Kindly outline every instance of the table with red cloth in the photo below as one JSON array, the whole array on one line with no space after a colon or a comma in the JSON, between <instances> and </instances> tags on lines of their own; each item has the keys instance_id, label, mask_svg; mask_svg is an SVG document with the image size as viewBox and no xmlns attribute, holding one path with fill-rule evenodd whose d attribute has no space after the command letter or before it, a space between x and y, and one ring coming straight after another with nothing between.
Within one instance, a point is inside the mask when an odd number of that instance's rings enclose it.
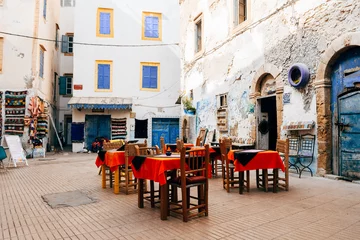
<instances>
[{"instance_id":1,"label":"table with red cloth","mask_svg":"<svg viewBox=\"0 0 360 240\"><path fill-rule=\"evenodd\" d=\"M139 209L144 207L143 188L144 180L152 180L155 182L159 182L160 188L160 198L161 220L167 220L168 200L167 202L168 195L167 188L168 190L167 179L167 171L173 170L180 169L180 154L172 154L171 156L167 156L164 154L160 155L150 156L138 156L141 157L145 157L144 161L138 169L135 168L135 164L131 165L134 175L139 181L138 202ZM211 178L211 172L207 175Z\"/></svg>"},{"instance_id":2,"label":"table with red cloth","mask_svg":"<svg viewBox=\"0 0 360 240\"><path fill-rule=\"evenodd\" d=\"M119 166L124 165L125 163L125 151L106 151L104 155L104 159L102 160L98 155L95 162L95 163L97 167L102 167L102 188L106 188L106 170L105 172L106 167L109 167L110 171L115 173L114 174L114 193L117 194L119 193ZM132 156L129 156L129 164L130 164L133 158Z\"/></svg>"},{"instance_id":3,"label":"table with red cloth","mask_svg":"<svg viewBox=\"0 0 360 240\"><path fill-rule=\"evenodd\" d=\"M274 169L274 183L278 182L278 169L281 169L284 173L285 167L281 158L278 152L269 150L245 150L241 151L231 150L228 153L228 159L234 161L235 171L237 171L241 174L239 175L240 179L240 186L239 191L241 195L243 191L243 183L244 171L251 170L263 170L263 173L267 173L267 169ZM253 154L254 156L249 161L245 163L241 163L241 155L242 154ZM276 184L273 184L274 187L272 192L276 192L277 190ZM237 152L241 154L240 154L236 154Z\"/></svg>"}]
</instances>

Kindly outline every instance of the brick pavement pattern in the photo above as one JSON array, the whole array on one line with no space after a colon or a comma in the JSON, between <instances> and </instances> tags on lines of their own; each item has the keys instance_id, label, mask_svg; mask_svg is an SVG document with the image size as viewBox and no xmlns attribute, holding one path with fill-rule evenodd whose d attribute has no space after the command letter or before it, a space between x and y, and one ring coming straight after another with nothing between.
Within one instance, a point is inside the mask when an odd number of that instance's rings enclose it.
<instances>
[{"instance_id":1,"label":"brick pavement pattern","mask_svg":"<svg viewBox=\"0 0 360 240\"><path fill-rule=\"evenodd\" d=\"M55 160L42 161L29 159L29 167L23 166L9 168L7 172L0 169L0 240L15 239L330 239L360 239L360 185L347 182L309 176L305 175L300 179L293 173L290 177L290 192L281 191L275 194L271 192L266 193L256 189L255 178L251 181L252 187L250 192L240 196L236 190L229 193L222 189L220 178L211 179L209 193L209 216L196 218L184 224L179 217L169 217L167 221L160 221L160 209L151 209L147 202L144 209L137 208L137 195L113 194L112 189L101 189L101 178L95 165L95 154L71 154L66 155L58 154L54 155ZM42 199L41 195L79 190L96 199L96 203L72 207L52 209Z\"/></svg>"}]
</instances>

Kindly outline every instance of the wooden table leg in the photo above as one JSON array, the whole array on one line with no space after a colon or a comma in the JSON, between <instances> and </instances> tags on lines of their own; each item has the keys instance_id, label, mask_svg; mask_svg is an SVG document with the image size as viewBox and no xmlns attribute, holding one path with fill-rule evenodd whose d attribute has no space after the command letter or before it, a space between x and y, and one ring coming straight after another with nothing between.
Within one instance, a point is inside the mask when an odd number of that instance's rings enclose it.
<instances>
[{"instance_id":1,"label":"wooden table leg","mask_svg":"<svg viewBox=\"0 0 360 240\"><path fill-rule=\"evenodd\" d=\"M278 170L280 169L274 169L273 172L273 193L277 193L278 179Z\"/></svg>"},{"instance_id":2,"label":"wooden table leg","mask_svg":"<svg viewBox=\"0 0 360 240\"><path fill-rule=\"evenodd\" d=\"M262 169L262 182L264 189L265 192L269 191L268 190L268 170L266 169Z\"/></svg>"},{"instance_id":3,"label":"wooden table leg","mask_svg":"<svg viewBox=\"0 0 360 240\"><path fill-rule=\"evenodd\" d=\"M161 220L167 220L168 210L168 185L167 183L163 185L160 185L160 204L161 216Z\"/></svg>"},{"instance_id":4,"label":"wooden table leg","mask_svg":"<svg viewBox=\"0 0 360 240\"><path fill-rule=\"evenodd\" d=\"M239 171L239 194L243 194L244 186L244 171Z\"/></svg>"},{"instance_id":5,"label":"wooden table leg","mask_svg":"<svg viewBox=\"0 0 360 240\"><path fill-rule=\"evenodd\" d=\"M102 176L102 188L104 188L105 190L106 186L106 166L104 165L101 166L102 170L101 169L102 173L101 171Z\"/></svg>"},{"instance_id":6,"label":"wooden table leg","mask_svg":"<svg viewBox=\"0 0 360 240\"><path fill-rule=\"evenodd\" d=\"M120 189L119 188L119 167L117 167L114 173L114 194L119 194ZM112 174L111 171L110 174Z\"/></svg>"},{"instance_id":7,"label":"wooden table leg","mask_svg":"<svg viewBox=\"0 0 360 240\"><path fill-rule=\"evenodd\" d=\"M144 180L142 179L138 179L138 206L140 208L144 208L144 195L143 197L144 189Z\"/></svg>"}]
</instances>

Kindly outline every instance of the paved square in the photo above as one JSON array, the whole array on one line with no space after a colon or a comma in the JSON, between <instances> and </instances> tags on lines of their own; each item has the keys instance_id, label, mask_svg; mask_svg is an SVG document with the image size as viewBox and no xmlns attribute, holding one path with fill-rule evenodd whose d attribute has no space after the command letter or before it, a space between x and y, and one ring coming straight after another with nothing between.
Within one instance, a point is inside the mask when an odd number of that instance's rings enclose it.
<instances>
[{"instance_id":1,"label":"paved square","mask_svg":"<svg viewBox=\"0 0 360 240\"><path fill-rule=\"evenodd\" d=\"M69 155L55 154L56 160L47 161L29 160L29 167L9 168L7 172L0 170L0 239L191 239L360 239L360 185L347 182L309 176L305 174L300 180L294 173L290 177L290 192L281 191L275 194L271 192L266 193L256 189L255 178L251 182L252 190L240 196L236 190L229 193L222 189L220 178L211 179L209 193L209 216L194 219L184 224L180 218L171 216L167 221L161 221L159 208L151 209L149 204L145 202L145 209L137 208L137 195L113 194L112 189L101 189L101 178L95 165L95 154L70 154ZM97 202L76 207L52 208L41 199L43 195L79 190ZM252 177L255 177L255 172L251 172Z\"/></svg>"},{"instance_id":2,"label":"paved square","mask_svg":"<svg viewBox=\"0 0 360 240\"><path fill-rule=\"evenodd\" d=\"M75 191L64 192L60 193L48 194L42 196L43 199L47 204L53 208L68 207L74 207L95 202L95 201L88 197L83 193L77 190Z\"/></svg>"}]
</instances>

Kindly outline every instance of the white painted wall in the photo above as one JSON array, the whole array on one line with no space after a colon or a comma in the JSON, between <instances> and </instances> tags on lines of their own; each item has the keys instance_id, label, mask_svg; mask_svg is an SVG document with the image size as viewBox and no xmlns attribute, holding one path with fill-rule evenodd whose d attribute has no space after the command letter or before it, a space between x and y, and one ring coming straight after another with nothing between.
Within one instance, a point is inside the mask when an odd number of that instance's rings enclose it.
<instances>
[{"instance_id":1,"label":"white painted wall","mask_svg":"<svg viewBox=\"0 0 360 240\"><path fill-rule=\"evenodd\" d=\"M180 116L180 107L174 104L179 96L180 84L180 50L178 45L149 47L101 47L76 45L74 51L74 84L83 84L83 90L74 92L73 97L120 97L133 99L133 107L132 111L136 113L136 118L143 119L155 116ZM95 0L97 1L78 1L75 10L75 33L77 42L94 43L102 44L133 45L175 44L179 42L179 4L177 0L159 0L149 1L145 0L129 1ZM142 11L157 12L162 13L162 41L149 41L141 40L142 22ZM160 62L160 92L140 91L140 62ZM113 60L113 92L95 92L95 60ZM102 38L96 37L96 16L98 7L114 9L114 38ZM73 121L77 119L73 114ZM81 114L86 114L82 110Z\"/></svg>"},{"instance_id":2,"label":"white painted wall","mask_svg":"<svg viewBox=\"0 0 360 240\"><path fill-rule=\"evenodd\" d=\"M20 89L25 88L25 79L31 79L32 42L32 39L21 38L0 33L0 37L4 37L3 52L3 70L0 74L1 89L9 89L7 88ZM34 1L29 1L14 0L10 1L4 1L3 5L0 8L0 31L18 34L22 34L31 36L33 33L33 27L35 7Z\"/></svg>"},{"instance_id":3,"label":"white painted wall","mask_svg":"<svg viewBox=\"0 0 360 240\"><path fill-rule=\"evenodd\" d=\"M61 37L67 33L74 33L74 15L75 11L75 7L60 7L59 39L61 42ZM71 115L71 108L69 108L67 104L71 97L67 96L58 95L59 91L58 79L56 88L57 88L57 96L58 117L57 126L60 132L60 124L65 127L64 115ZM59 43L59 48L58 52L59 60L59 77L65 74L73 74L73 56L67 56L61 52L61 43ZM74 38L76 42L76 35L74 34ZM76 46L73 47L76 48Z\"/></svg>"}]
</instances>

